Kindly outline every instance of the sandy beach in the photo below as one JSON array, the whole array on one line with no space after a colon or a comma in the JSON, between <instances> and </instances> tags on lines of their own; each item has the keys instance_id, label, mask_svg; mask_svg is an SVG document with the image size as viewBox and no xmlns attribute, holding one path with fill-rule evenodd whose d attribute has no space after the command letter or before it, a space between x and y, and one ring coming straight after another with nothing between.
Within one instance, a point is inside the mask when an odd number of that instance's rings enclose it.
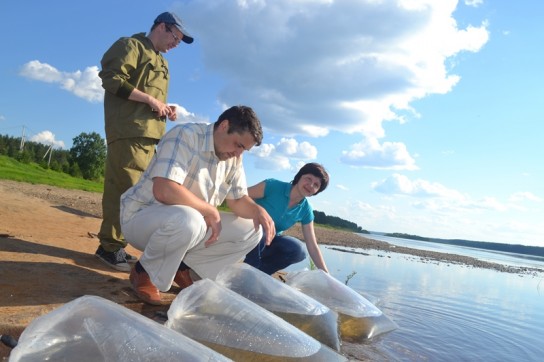
<instances>
[{"instance_id":1,"label":"sandy beach","mask_svg":"<svg viewBox=\"0 0 544 362\"><path fill-rule=\"evenodd\" d=\"M316 226L316 234L318 242L323 245L346 247L350 248L379 250L385 253L401 253L418 257L420 262L427 262L434 261L466 265L474 267L492 269L503 272L525 274L533 274L544 271L537 268L531 268L515 267L478 260L470 257L452 254L421 250L405 247L395 246L385 242L375 240L350 232ZM5 180L0 180L0 195L5 192L20 193L29 197L24 201L29 203L36 199L44 200L58 207L63 207L82 214L101 218L101 193L64 189L46 185L36 185ZM302 239L300 225L296 225L285 233ZM41 221L37 218L36 222Z\"/></svg>"}]
</instances>

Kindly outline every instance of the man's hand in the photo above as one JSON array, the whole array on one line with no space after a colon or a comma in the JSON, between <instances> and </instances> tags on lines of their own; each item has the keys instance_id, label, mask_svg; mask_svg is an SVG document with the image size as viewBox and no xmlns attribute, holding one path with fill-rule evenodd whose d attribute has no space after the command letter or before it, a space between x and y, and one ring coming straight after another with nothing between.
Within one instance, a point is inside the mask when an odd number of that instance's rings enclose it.
<instances>
[{"instance_id":1,"label":"man's hand","mask_svg":"<svg viewBox=\"0 0 544 362\"><path fill-rule=\"evenodd\" d=\"M177 112L173 112L171 108L166 104L152 97L149 98L151 98L148 104L149 104L153 112L156 113L159 118L166 118L166 117L170 118L172 113L174 114ZM177 113L176 116L177 118Z\"/></svg>"},{"instance_id":2,"label":"man's hand","mask_svg":"<svg viewBox=\"0 0 544 362\"><path fill-rule=\"evenodd\" d=\"M222 226L219 212L215 207L210 208L210 212L203 216L207 226L211 229L211 234L209 238L205 242L205 248L217 241L222 229Z\"/></svg>"},{"instance_id":3,"label":"man's hand","mask_svg":"<svg viewBox=\"0 0 544 362\"><path fill-rule=\"evenodd\" d=\"M167 107L170 109L170 113L167 116L170 121L176 121L177 119L177 115L176 106L170 105Z\"/></svg>"},{"instance_id":4,"label":"man's hand","mask_svg":"<svg viewBox=\"0 0 544 362\"><path fill-rule=\"evenodd\" d=\"M248 219L252 219L254 224L255 230L258 230L259 226L262 226L263 230L263 234L266 238L266 245L270 245L270 244L276 233L275 225L273 220L265 209L257 204L247 195L246 195L238 199L227 199L227 205L237 216Z\"/></svg>"},{"instance_id":5,"label":"man's hand","mask_svg":"<svg viewBox=\"0 0 544 362\"><path fill-rule=\"evenodd\" d=\"M209 238L205 243L206 247L217 241L222 229L220 214L216 207L213 206L199 198L184 186L166 178L156 177L153 180L153 195L157 201L167 205L184 205L192 207L201 213L205 221L206 225L210 228L212 232Z\"/></svg>"},{"instance_id":6,"label":"man's hand","mask_svg":"<svg viewBox=\"0 0 544 362\"><path fill-rule=\"evenodd\" d=\"M256 204L257 210L253 218L253 222L256 230L258 230L259 225L261 225L263 229L263 235L266 237L265 242L266 246L270 245L276 233L275 225L273 220L265 209Z\"/></svg>"},{"instance_id":7,"label":"man's hand","mask_svg":"<svg viewBox=\"0 0 544 362\"><path fill-rule=\"evenodd\" d=\"M148 94L134 88L128 98L130 100L145 103L150 106L152 111L156 113L159 118L163 118L167 117L173 121L177 119L177 114L175 106L170 106Z\"/></svg>"}]
</instances>

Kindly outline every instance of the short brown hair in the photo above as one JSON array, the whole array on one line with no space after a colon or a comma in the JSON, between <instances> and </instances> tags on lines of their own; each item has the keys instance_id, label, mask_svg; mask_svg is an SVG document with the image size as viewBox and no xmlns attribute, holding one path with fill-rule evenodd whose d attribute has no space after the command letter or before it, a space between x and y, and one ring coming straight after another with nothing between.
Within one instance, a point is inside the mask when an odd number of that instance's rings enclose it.
<instances>
[{"instance_id":1,"label":"short brown hair","mask_svg":"<svg viewBox=\"0 0 544 362\"><path fill-rule=\"evenodd\" d=\"M311 174L316 177L320 179L321 185L318 191L313 195L316 195L326 189L328 185L329 181L329 176L325 169L321 164L315 163L307 163L301 168L295 176L291 184L296 185L302 176L306 174Z\"/></svg>"},{"instance_id":2,"label":"short brown hair","mask_svg":"<svg viewBox=\"0 0 544 362\"><path fill-rule=\"evenodd\" d=\"M260 121L253 109L247 106L237 105L239 106L234 106L224 111L218 118L214 125L214 130L225 120L229 120L229 128L227 132L230 134L234 132L241 134L248 131L253 137L257 146L261 145L263 137L263 133Z\"/></svg>"}]
</instances>

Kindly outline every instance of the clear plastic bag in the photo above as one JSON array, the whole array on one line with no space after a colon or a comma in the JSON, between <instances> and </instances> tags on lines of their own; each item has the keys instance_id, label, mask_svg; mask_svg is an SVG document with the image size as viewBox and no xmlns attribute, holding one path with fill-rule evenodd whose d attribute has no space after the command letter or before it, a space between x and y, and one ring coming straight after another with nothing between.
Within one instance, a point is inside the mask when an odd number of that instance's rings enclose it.
<instances>
[{"instance_id":1,"label":"clear plastic bag","mask_svg":"<svg viewBox=\"0 0 544 362\"><path fill-rule=\"evenodd\" d=\"M208 279L203 279L182 290L174 300L168 312L168 320L165 325L203 344L236 361L327 361L346 361L345 357L336 352L265 309L234 292Z\"/></svg>"},{"instance_id":2,"label":"clear plastic bag","mask_svg":"<svg viewBox=\"0 0 544 362\"><path fill-rule=\"evenodd\" d=\"M360 342L373 337L393 330L399 327L379 309L361 295L346 285L340 282L329 274L319 270L311 270L288 273L285 277L287 284L317 300L327 306L331 309L339 313L340 333L341 339L352 342Z\"/></svg>"},{"instance_id":3,"label":"clear plastic bag","mask_svg":"<svg viewBox=\"0 0 544 362\"><path fill-rule=\"evenodd\" d=\"M225 267L216 278L217 283L224 286L257 304L295 326L324 344L338 351L340 350L340 341L338 333L338 314L326 306L305 294L285 284L265 273L245 263L238 263Z\"/></svg>"},{"instance_id":4,"label":"clear plastic bag","mask_svg":"<svg viewBox=\"0 0 544 362\"><path fill-rule=\"evenodd\" d=\"M229 359L210 349L148 318L108 300L95 296L83 296L58 308L51 312L37 318L28 325L21 335L18 344L10 353L9 362L38 361L109 361L113 362L128 361L230 361Z\"/></svg>"}]
</instances>

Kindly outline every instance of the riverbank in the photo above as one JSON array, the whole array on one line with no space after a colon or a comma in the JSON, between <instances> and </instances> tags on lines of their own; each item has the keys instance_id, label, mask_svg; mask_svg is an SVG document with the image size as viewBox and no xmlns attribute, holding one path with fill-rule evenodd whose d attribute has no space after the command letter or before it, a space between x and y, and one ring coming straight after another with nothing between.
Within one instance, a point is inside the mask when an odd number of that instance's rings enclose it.
<instances>
[{"instance_id":1,"label":"riverbank","mask_svg":"<svg viewBox=\"0 0 544 362\"><path fill-rule=\"evenodd\" d=\"M488 262L465 256L453 254L422 250L393 245L386 242L374 240L354 233L323 227L316 225L315 229L318 242L323 245L372 250L378 250L387 253L391 252L412 255L420 258L419 261L424 262L434 261L466 265L474 267L492 269L502 272L525 274L532 274L544 272L544 270L536 268L516 267ZM87 191L71 190L45 185L36 185L6 180L0 180L0 198L3 192L16 193L21 193L29 197L23 202L30 202L34 199L40 199L62 208L101 219L101 194ZM302 239L301 227L296 225L285 233ZM41 222L38 217L34 222ZM97 230L88 230L92 233Z\"/></svg>"}]
</instances>

